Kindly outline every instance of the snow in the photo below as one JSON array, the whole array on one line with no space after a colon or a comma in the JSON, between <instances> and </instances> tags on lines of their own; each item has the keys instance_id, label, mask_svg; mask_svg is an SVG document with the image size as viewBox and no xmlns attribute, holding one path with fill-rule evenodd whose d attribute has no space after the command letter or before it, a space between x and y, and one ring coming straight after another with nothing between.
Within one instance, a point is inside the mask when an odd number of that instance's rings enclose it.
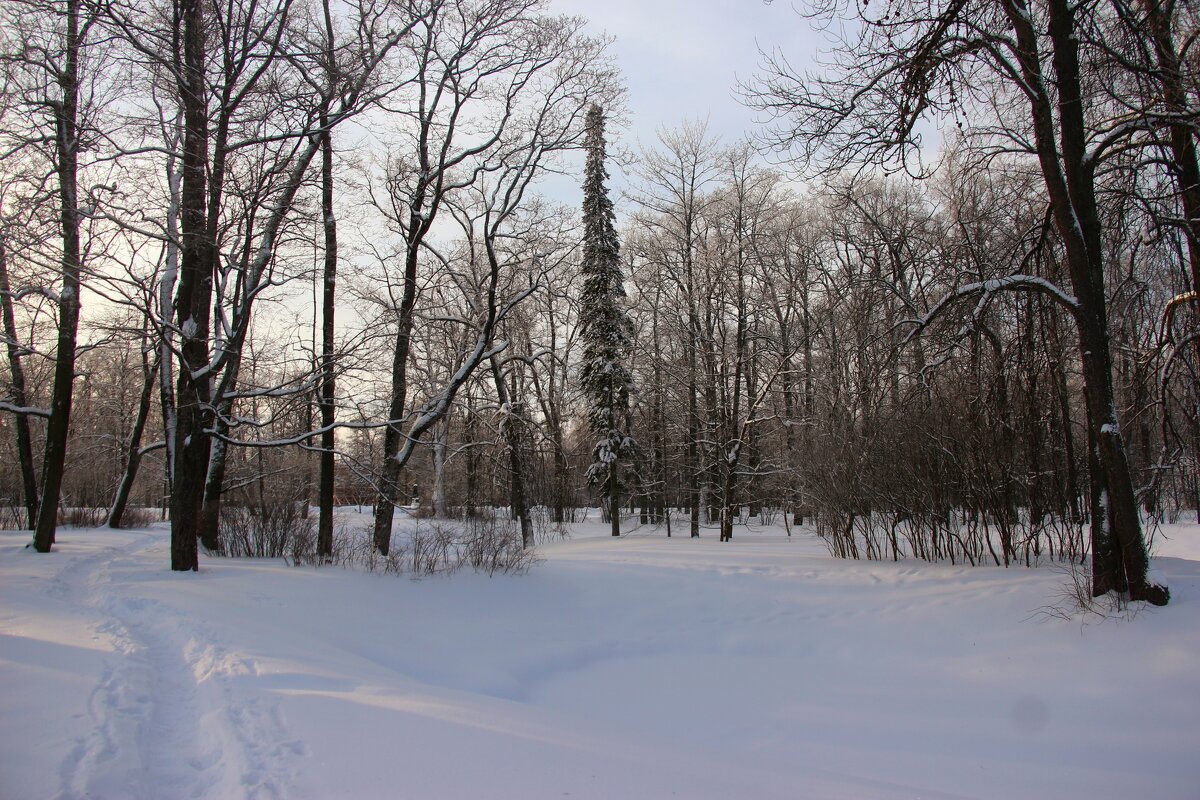
<instances>
[{"instance_id":1,"label":"snow","mask_svg":"<svg viewBox=\"0 0 1200 800\"><path fill-rule=\"evenodd\" d=\"M1169 525L1157 536L1155 569L1172 588L1171 605L1125 618L1056 618L1037 611L1057 601L1067 579L1060 568L1013 569L838 561L804 529L789 539L780 529L739 526L728 544L707 529L698 541L642 527L616 540L596 521L577 526L573 538L541 547L542 562L524 576L463 574L419 580L334 567L297 569L279 561L205 559L199 573L170 573L165 527L125 531L63 529L51 555L24 549L29 533L0 532L0 798L661 798L1086 798L1152 795L1158 800L1195 797L1200 780L1200 613L1200 525Z\"/></svg>"}]
</instances>

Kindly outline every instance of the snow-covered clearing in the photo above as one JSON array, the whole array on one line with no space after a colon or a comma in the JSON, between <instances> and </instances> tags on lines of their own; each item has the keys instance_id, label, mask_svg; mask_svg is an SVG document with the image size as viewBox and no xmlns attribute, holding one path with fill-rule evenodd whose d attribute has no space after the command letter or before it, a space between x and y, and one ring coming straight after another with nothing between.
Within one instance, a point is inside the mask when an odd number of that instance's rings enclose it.
<instances>
[{"instance_id":1,"label":"snow-covered clearing","mask_svg":"<svg viewBox=\"0 0 1200 800\"><path fill-rule=\"evenodd\" d=\"M273 561L205 559L198 574L169 573L167 530L61 530L54 554L24 550L28 533L0 533L0 798L211 798L1036 798L1200 798L1200 526L1171 526L1156 566L1173 591L1169 607L1141 610L1134 620L1058 620L1036 613L1062 592L1061 571L836 561L812 535L736 529L733 543L673 538L646 529L614 541L596 524L540 551L544 561L525 576L459 574L419 580L333 568L295 568Z\"/></svg>"}]
</instances>

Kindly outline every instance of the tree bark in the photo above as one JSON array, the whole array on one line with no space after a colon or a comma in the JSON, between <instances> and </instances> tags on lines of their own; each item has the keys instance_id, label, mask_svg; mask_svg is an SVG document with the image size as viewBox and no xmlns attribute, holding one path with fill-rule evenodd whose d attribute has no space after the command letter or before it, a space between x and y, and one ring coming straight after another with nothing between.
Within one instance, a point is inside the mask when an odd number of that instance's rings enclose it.
<instances>
[{"instance_id":1,"label":"tree bark","mask_svg":"<svg viewBox=\"0 0 1200 800\"><path fill-rule=\"evenodd\" d=\"M319 558L328 559L333 555L333 518L336 471L334 426L336 422L335 390L336 364L334 352L335 344L335 301L338 258L337 225L334 207L333 150L329 118L327 112L321 114L321 166L324 249L322 309L322 327L321 374L319 405L322 430L319 469L318 504L319 508L317 549ZM322 6L326 38L326 59L332 83L335 60L333 26L329 0L323 0Z\"/></svg>"},{"instance_id":2,"label":"tree bark","mask_svg":"<svg viewBox=\"0 0 1200 800\"><path fill-rule=\"evenodd\" d=\"M47 426L42 478L42 493L34 538L34 548L39 552L48 552L54 541L67 448L75 366L77 333L81 304L80 220L77 191L78 154L79 42L80 0L68 0L66 5L64 66L57 76L62 99L56 106L56 130L55 135L62 243L62 286L58 302L58 336L50 419Z\"/></svg>"},{"instance_id":3,"label":"tree bark","mask_svg":"<svg viewBox=\"0 0 1200 800\"><path fill-rule=\"evenodd\" d=\"M1037 54L1037 36L1023 0L1005 0L1016 33L1026 83L1039 89L1030 94L1035 141L1056 227L1063 242L1069 274L1077 302L1076 318L1083 372L1083 388L1089 428L1092 501L1093 594L1097 596L1113 590L1162 606L1170 599L1167 589L1148 583L1148 561L1129 466L1116 413L1106 306L1100 220L1095 197L1093 168L1086 151L1086 131L1074 8L1068 0L1048 0L1049 26L1057 99L1059 141L1056 146L1052 105Z\"/></svg>"},{"instance_id":4,"label":"tree bark","mask_svg":"<svg viewBox=\"0 0 1200 800\"><path fill-rule=\"evenodd\" d=\"M525 476L521 455L522 442L521 438L520 405L514 403L512 396L504 382L498 359L493 355L489 362L501 409L502 418L500 423L508 455L510 478L510 505L513 518L519 521L523 547L527 548L532 545L532 526L529 512Z\"/></svg>"},{"instance_id":5,"label":"tree bark","mask_svg":"<svg viewBox=\"0 0 1200 800\"><path fill-rule=\"evenodd\" d=\"M181 32L182 62L178 68L179 94L184 113L184 133L180 211L180 271L175 305L181 345L181 360L176 391L176 420L171 520L171 569L177 571L198 571L198 535L209 456L210 391L208 340L213 278L206 210L208 154L208 122L205 76L205 36L203 0L177 0L176 25Z\"/></svg>"},{"instance_id":6,"label":"tree bark","mask_svg":"<svg viewBox=\"0 0 1200 800\"><path fill-rule=\"evenodd\" d=\"M7 340L7 352L12 382L13 399L16 406L27 407L28 401L24 371L21 361L21 348L16 325L6 258L7 251L5 238L0 234L0 309L3 319L4 333ZM22 480L23 494L27 517L27 525L32 530L37 523L39 501L30 427L28 417L23 414L15 414L14 419L17 441L17 457Z\"/></svg>"},{"instance_id":7,"label":"tree bark","mask_svg":"<svg viewBox=\"0 0 1200 800\"><path fill-rule=\"evenodd\" d=\"M136 479L143 454L141 447L141 441L149 416L152 405L153 390L156 384L158 369L157 358L151 363L149 350L143 347L142 355L143 382L136 417L126 447L127 454L125 470L114 498L106 524L111 528L120 528L129 497Z\"/></svg>"}]
</instances>

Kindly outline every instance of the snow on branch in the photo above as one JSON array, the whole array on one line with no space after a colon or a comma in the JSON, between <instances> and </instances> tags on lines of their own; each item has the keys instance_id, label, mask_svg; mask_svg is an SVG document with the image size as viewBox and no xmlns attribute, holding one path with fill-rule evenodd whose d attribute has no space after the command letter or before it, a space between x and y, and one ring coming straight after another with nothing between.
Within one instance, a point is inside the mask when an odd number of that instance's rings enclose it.
<instances>
[{"instance_id":1,"label":"snow on branch","mask_svg":"<svg viewBox=\"0 0 1200 800\"><path fill-rule=\"evenodd\" d=\"M6 411L21 416L36 416L45 418L49 418L51 414L50 410L36 407L22 406L11 403L6 401L0 400L0 411Z\"/></svg>"},{"instance_id":2,"label":"snow on branch","mask_svg":"<svg viewBox=\"0 0 1200 800\"><path fill-rule=\"evenodd\" d=\"M1076 297L1067 293L1053 283L1041 277L1024 274L1016 274L1005 277L970 283L959 287L939 300L923 317L915 320L908 320L905 324L913 324L915 327L905 340L905 344L927 327L951 306L966 298L979 296L976 311L977 315L995 294L1006 291L1035 291L1051 298L1075 315L1080 305Z\"/></svg>"},{"instance_id":3,"label":"snow on branch","mask_svg":"<svg viewBox=\"0 0 1200 800\"><path fill-rule=\"evenodd\" d=\"M1180 307L1189 303L1200 303L1200 291L1191 291L1175 295L1169 300L1164 309L1163 316L1163 334L1168 341L1173 341L1174 337L1173 329L1175 315Z\"/></svg>"}]
</instances>

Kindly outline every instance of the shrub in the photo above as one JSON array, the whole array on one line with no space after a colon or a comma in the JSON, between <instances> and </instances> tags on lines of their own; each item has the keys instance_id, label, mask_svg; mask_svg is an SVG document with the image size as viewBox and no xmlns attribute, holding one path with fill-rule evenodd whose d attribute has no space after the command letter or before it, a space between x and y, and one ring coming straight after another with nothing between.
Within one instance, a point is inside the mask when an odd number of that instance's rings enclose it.
<instances>
[{"instance_id":1,"label":"shrub","mask_svg":"<svg viewBox=\"0 0 1200 800\"><path fill-rule=\"evenodd\" d=\"M285 557L296 563L310 563L316 560L316 535L313 520L302 516L296 503L288 502L268 503L260 507L222 506L218 538L218 555L238 557Z\"/></svg>"}]
</instances>

